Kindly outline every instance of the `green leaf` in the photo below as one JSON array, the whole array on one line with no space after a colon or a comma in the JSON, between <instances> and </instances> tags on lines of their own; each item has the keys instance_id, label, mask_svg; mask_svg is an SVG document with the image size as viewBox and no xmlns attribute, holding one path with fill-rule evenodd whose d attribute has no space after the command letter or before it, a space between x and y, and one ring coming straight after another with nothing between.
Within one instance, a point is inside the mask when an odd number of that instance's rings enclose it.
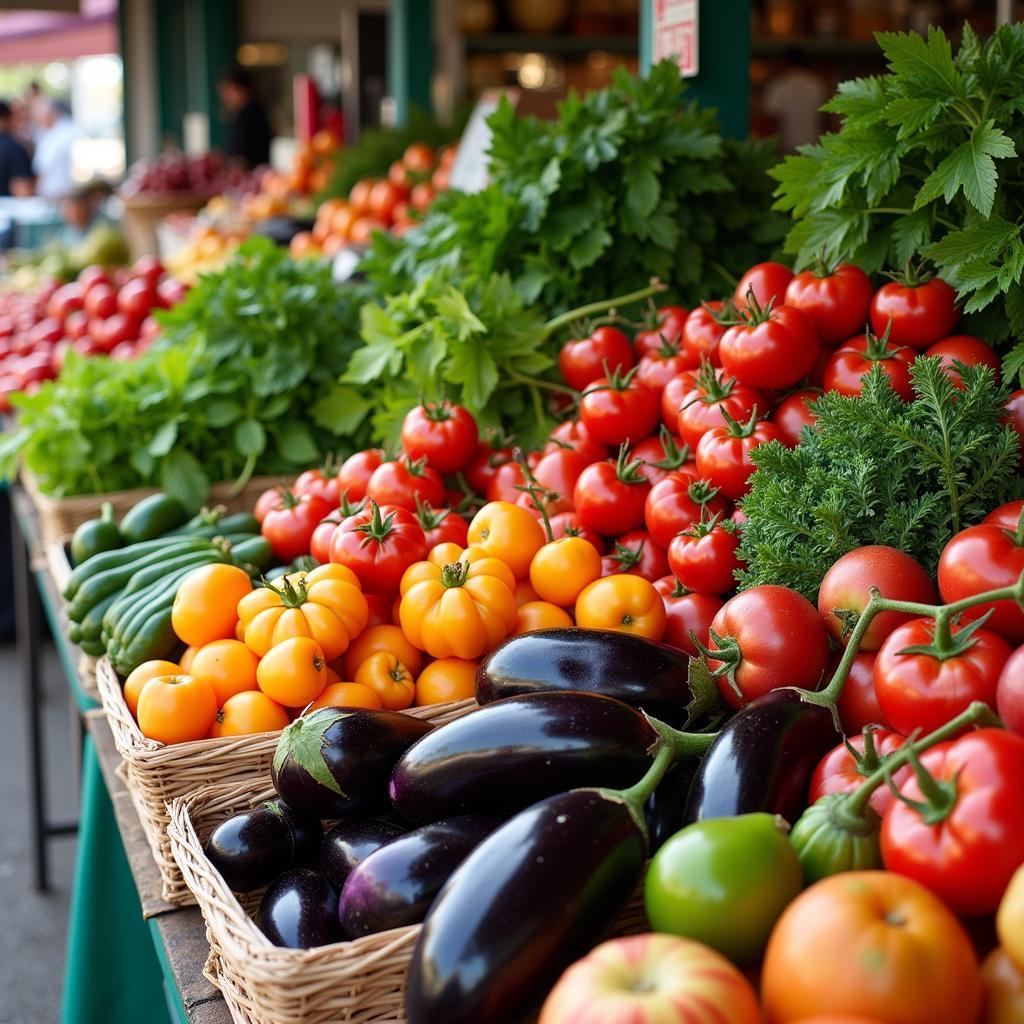
<instances>
[{"instance_id":1,"label":"green leaf","mask_svg":"<svg viewBox=\"0 0 1024 1024\"><path fill-rule=\"evenodd\" d=\"M338 781L330 771L323 750L327 741L325 735L328 729L349 717L352 713L333 708L323 708L311 714L298 718L283 730L274 755L273 764L275 772L280 773L289 757L295 766L307 773L315 782L343 798L347 798Z\"/></svg>"},{"instance_id":2,"label":"green leaf","mask_svg":"<svg viewBox=\"0 0 1024 1024\"><path fill-rule=\"evenodd\" d=\"M171 420L163 423L150 440L147 449L149 454L157 458L164 456L173 448L178 436L178 420Z\"/></svg>"},{"instance_id":3,"label":"green leaf","mask_svg":"<svg viewBox=\"0 0 1024 1024\"><path fill-rule=\"evenodd\" d=\"M372 400L364 396L355 388L335 382L325 389L310 408L310 415L314 423L337 437L352 436L373 406Z\"/></svg>"},{"instance_id":4,"label":"green leaf","mask_svg":"<svg viewBox=\"0 0 1024 1024\"><path fill-rule=\"evenodd\" d=\"M313 465L322 455L308 428L304 424L294 420L285 420L276 428L277 440L277 450L281 456L294 465L299 466Z\"/></svg>"},{"instance_id":5,"label":"green leaf","mask_svg":"<svg viewBox=\"0 0 1024 1024\"><path fill-rule=\"evenodd\" d=\"M1011 382L1017 379L1020 384L1024 385L1024 342L1019 342L1003 356L1002 371L1004 380Z\"/></svg>"},{"instance_id":6,"label":"green leaf","mask_svg":"<svg viewBox=\"0 0 1024 1024\"><path fill-rule=\"evenodd\" d=\"M601 227L593 227L576 239L569 251L569 262L574 269L579 270L591 265L597 261L612 242L612 238L609 232Z\"/></svg>"},{"instance_id":7,"label":"green leaf","mask_svg":"<svg viewBox=\"0 0 1024 1024\"><path fill-rule=\"evenodd\" d=\"M247 457L257 456L263 452L266 446L266 433L264 427L258 420L249 418L241 420L235 427L233 433L235 446L242 455Z\"/></svg>"},{"instance_id":8,"label":"green leaf","mask_svg":"<svg viewBox=\"0 0 1024 1024\"><path fill-rule=\"evenodd\" d=\"M912 260L931 236L932 224L932 212L927 209L921 209L892 220L891 227L894 259L897 266L901 266Z\"/></svg>"},{"instance_id":9,"label":"green leaf","mask_svg":"<svg viewBox=\"0 0 1024 1024\"><path fill-rule=\"evenodd\" d=\"M210 481L196 458L190 453L181 448L171 450L163 459L160 468L160 486L168 494L179 499L188 510L196 510L204 504L208 496Z\"/></svg>"},{"instance_id":10,"label":"green leaf","mask_svg":"<svg viewBox=\"0 0 1024 1024\"><path fill-rule=\"evenodd\" d=\"M472 411L477 412L485 407L499 381L499 373L493 356L482 346L471 343L454 348L451 352L447 379L461 386L463 403Z\"/></svg>"},{"instance_id":11,"label":"green leaf","mask_svg":"<svg viewBox=\"0 0 1024 1024\"><path fill-rule=\"evenodd\" d=\"M688 669L688 687L692 696L686 706L686 718L684 728L688 728L701 717L721 705L718 685L708 666L707 660L704 656L690 659Z\"/></svg>"},{"instance_id":12,"label":"green leaf","mask_svg":"<svg viewBox=\"0 0 1024 1024\"><path fill-rule=\"evenodd\" d=\"M965 93L963 77L953 61L951 44L943 32L934 26L929 26L927 40L915 32L903 33L881 32L876 34L876 38L889 62L889 66L893 73L925 92L940 97L944 96L963 97Z\"/></svg>"},{"instance_id":13,"label":"green leaf","mask_svg":"<svg viewBox=\"0 0 1024 1024\"><path fill-rule=\"evenodd\" d=\"M638 218L647 218L657 206L661 193L658 177L661 161L653 158L637 155L626 165L625 178L627 189L625 199L626 204Z\"/></svg>"},{"instance_id":14,"label":"green leaf","mask_svg":"<svg viewBox=\"0 0 1024 1024\"><path fill-rule=\"evenodd\" d=\"M205 408L206 421L211 427L219 429L227 426L239 420L244 412L240 403L232 399L226 398L215 398L206 403Z\"/></svg>"}]
</instances>

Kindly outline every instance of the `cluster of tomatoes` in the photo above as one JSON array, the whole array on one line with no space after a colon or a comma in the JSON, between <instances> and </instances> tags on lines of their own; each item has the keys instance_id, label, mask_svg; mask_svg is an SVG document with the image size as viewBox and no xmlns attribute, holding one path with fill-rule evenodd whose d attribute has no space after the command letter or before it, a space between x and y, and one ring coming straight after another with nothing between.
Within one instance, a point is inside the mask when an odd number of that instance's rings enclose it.
<instances>
[{"instance_id":1,"label":"cluster of tomatoes","mask_svg":"<svg viewBox=\"0 0 1024 1024\"><path fill-rule=\"evenodd\" d=\"M315 253L332 256L347 244L362 245L368 243L376 230L388 230L400 234L413 224L417 216L426 211L438 193L447 190L450 171L456 155L455 146L445 147L437 153L426 143L413 143L390 167L386 179L362 179L353 186L347 199L327 199L320 205L312 231L298 233L291 242L291 254L298 259Z\"/></svg>"},{"instance_id":2,"label":"cluster of tomatoes","mask_svg":"<svg viewBox=\"0 0 1024 1024\"><path fill-rule=\"evenodd\" d=\"M145 255L129 268L111 270L97 266L86 267L73 282L62 284L56 280L46 282L33 292L11 292L0 296L0 410L9 411L8 395L19 390L31 393L41 381L56 378L69 348L83 355L109 354L114 359L129 359L145 350L160 330L151 312L179 303L188 289L177 280L167 275L157 258Z\"/></svg>"}]
</instances>

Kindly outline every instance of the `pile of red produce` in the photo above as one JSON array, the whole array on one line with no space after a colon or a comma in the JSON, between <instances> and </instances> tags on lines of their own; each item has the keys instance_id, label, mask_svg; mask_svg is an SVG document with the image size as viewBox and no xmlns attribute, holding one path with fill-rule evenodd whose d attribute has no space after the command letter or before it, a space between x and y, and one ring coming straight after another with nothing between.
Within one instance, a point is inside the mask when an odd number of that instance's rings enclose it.
<instances>
[{"instance_id":1,"label":"pile of red produce","mask_svg":"<svg viewBox=\"0 0 1024 1024\"><path fill-rule=\"evenodd\" d=\"M242 193L258 191L259 175L250 174L241 165L214 151L193 157L180 152L169 152L150 159L137 160L130 168L120 193L126 198L159 196L178 193L190 193L206 199L229 192Z\"/></svg>"}]
</instances>

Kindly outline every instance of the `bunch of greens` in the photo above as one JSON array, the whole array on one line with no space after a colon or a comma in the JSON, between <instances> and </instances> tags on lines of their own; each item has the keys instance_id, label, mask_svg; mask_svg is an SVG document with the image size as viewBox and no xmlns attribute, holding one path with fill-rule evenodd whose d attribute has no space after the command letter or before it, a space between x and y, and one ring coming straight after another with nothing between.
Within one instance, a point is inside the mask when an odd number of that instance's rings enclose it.
<instances>
[{"instance_id":1,"label":"bunch of greens","mask_svg":"<svg viewBox=\"0 0 1024 1024\"><path fill-rule=\"evenodd\" d=\"M787 584L813 599L824 574L838 557L867 543L892 545L914 556L934 575L941 550L955 532L981 519L995 506L1024 494L1024 482L1018 472L1017 434L1002 422L1006 389L997 388L991 368L977 366L963 369L964 392L958 391L934 358L918 358L911 369L915 400L907 404L892 390L882 369L876 366L866 380L863 397L854 399L827 392L812 406L819 420L794 450L774 442L758 447L752 456L757 469L742 507L746 517L739 554L748 565L740 574L742 588L763 584Z\"/></svg>"},{"instance_id":2,"label":"bunch of greens","mask_svg":"<svg viewBox=\"0 0 1024 1024\"><path fill-rule=\"evenodd\" d=\"M357 444L369 404L354 388L336 383L358 341L358 294L338 290L328 268L306 261L294 262L267 240L255 239L242 246L239 257L219 273L203 277L184 302L163 316L164 333L158 344L133 362L69 357L59 378L32 395L15 397L20 413L17 430L0 443L0 471L11 477L21 459L48 495L66 496L158 485L194 507L202 503L211 482L237 479L240 487L255 472L286 472L314 463L325 451Z\"/></svg>"},{"instance_id":3,"label":"bunch of greens","mask_svg":"<svg viewBox=\"0 0 1024 1024\"><path fill-rule=\"evenodd\" d=\"M620 70L609 88L580 97L573 94L560 105L557 121L518 117L506 101L492 116L491 185L476 195L453 193L441 198L422 223L398 239L378 236L364 266L380 293L404 292L439 270L455 271L464 279L486 280L492 273L507 271L522 298L552 313L642 286L657 275L682 299L695 302L731 289L735 279L751 264L769 255L785 230L785 219L768 211L771 184L765 173L774 157L771 144L723 141L713 113L684 102L684 84L671 61L655 66L647 78L635 78Z\"/></svg>"},{"instance_id":4,"label":"bunch of greens","mask_svg":"<svg viewBox=\"0 0 1024 1024\"><path fill-rule=\"evenodd\" d=\"M824 109L842 116L842 128L788 158L770 173L778 180L776 209L791 211L797 220L785 244L803 266L822 255L827 259L849 258L870 272L923 257L958 291L971 330L995 344L1024 333L1024 162L1021 150L1024 129L1024 23L1002 26L983 43L967 24L957 56L942 31L931 27L926 40L918 34L879 33L877 39L888 61L889 74L844 82ZM1024 368L1024 345L1017 345L1005 359L1008 378Z\"/></svg>"}]
</instances>

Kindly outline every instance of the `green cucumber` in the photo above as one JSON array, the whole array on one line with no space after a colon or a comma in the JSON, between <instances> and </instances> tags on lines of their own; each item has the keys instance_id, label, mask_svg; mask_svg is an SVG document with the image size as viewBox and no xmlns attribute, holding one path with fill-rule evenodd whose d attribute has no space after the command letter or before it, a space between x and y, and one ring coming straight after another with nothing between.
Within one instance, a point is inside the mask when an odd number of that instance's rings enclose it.
<instances>
[{"instance_id":1,"label":"green cucumber","mask_svg":"<svg viewBox=\"0 0 1024 1024\"><path fill-rule=\"evenodd\" d=\"M122 593L105 614L103 618L103 628L111 639L119 634L125 619L136 614L141 607L164 592L172 584L175 590L180 579L199 566L217 560L215 549L202 554L196 563L185 568L162 573L158 579L130 594Z\"/></svg>"},{"instance_id":2,"label":"green cucumber","mask_svg":"<svg viewBox=\"0 0 1024 1024\"><path fill-rule=\"evenodd\" d=\"M211 538L232 533L258 533L260 528L259 522L249 513L238 513L214 518L209 513L206 519L202 519L202 513L181 527L171 532L167 536L180 536L187 535Z\"/></svg>"},{"instance_id":3,"label":"green cucumber","mask_svg":"<svg viewBox=\"0 0 1024 1024\"><path fill-rule=\"evenodd\" d=\"M70 642L74 643L78 643L81 638L81 630L77 623L71 623L68 628L67 635Z\"/></svg>"},{"instance_id":4,"label":"green cucumber","mask_svg":"<svg viewBox=\"0 0 1024 1024\"><path fill-rule=\"evenodd\" d=\"M102 553L89 559L72 572L62 594L65 599L69 600L73 598L80 587L87 580L101 572L129 564L148 552L155 551L167 546L169 540L162 538ZM180 538L174 538L175 542Z\"/></svg>"},{"instance_id":5,"label":"green cucumber","mask_svg":"<svg viewBox=\"0 0 1024 1024\"><path fill-rule=\"evenodd\" d=\"M118 527L114 517L114 507L107 501L101 507L100 517L81 523L74 532L70 547L72 559L75 565L80 565L98 553L123 548L125 540Z\"/></svg>"},{"instance_id":6,"label":"green cucumber","mask_svg":"<svg viewBox=\"0 0 1024 1024\"><path fill-rule=\"evenodd\" d=\"M126 595L134 594L165 577L182 568L197 565L206 564L207 556L216 549L209 542L205 542L206 546L195 550L183 551L160 563L142 567L133 574L122 592Z\"/></svg>"},{"instance_id":7,"label":"green cucumber","mask_svg":"<svg viewBox=\"0 0 1024 1024\"><path fill-rule=\"evenodd\" d=\"M159 493L144 498L133 506L123 517L120 524L120 531L128 543L132 543L154 539L185 523L187 519L187 511L180 501L170 495Z\"/></svg>"},{"instance_id":8,"label":"green cucumber","mask_svg":"<svg viewBox=\"0 0 1024 1024\"><path fill-rule=\"evenodd\" d=\"M80 639L99 640L101 635L102 621L107 610L119 596L113 593L96 604L82 620L78 627Z\"/></svg>"},{"instance_id":9,"label":"green cucumber","mask_svg":"<svg viewBox=\"0 0 1024 1024\"><path fill-rule=\"evenodd\" d=\"M251 564L261 570L269 568L273 563L273 551L269 542L261 536L257 535L244 540L232 543L230 555L235 565Z\"/></svg>"},{"instance_id":10,"label":"green cucumber","mask_svg":"<svg viewBox=\"0 0 1024 1024\"><path fill-rule=\"evenodd\" d=\"M83 640L79 645L80 649L86 654L93 657L99 657L106 653L106 649L102 641L94 640Z\"/></svg>"},{"instance_id":11,"label":"green cucumber","mask_svg":"<svg viewBox=\"0 0 1024 1024\"><path fill-rule=\"evenodd\" d=\"M136 632L117 651L112 660L115 668L121 676L130 675L138 666L147 661L164 658L172 652L178 643L173 627L171 605L154 609L140 625Z\"/></svg>"}]
</instances>

